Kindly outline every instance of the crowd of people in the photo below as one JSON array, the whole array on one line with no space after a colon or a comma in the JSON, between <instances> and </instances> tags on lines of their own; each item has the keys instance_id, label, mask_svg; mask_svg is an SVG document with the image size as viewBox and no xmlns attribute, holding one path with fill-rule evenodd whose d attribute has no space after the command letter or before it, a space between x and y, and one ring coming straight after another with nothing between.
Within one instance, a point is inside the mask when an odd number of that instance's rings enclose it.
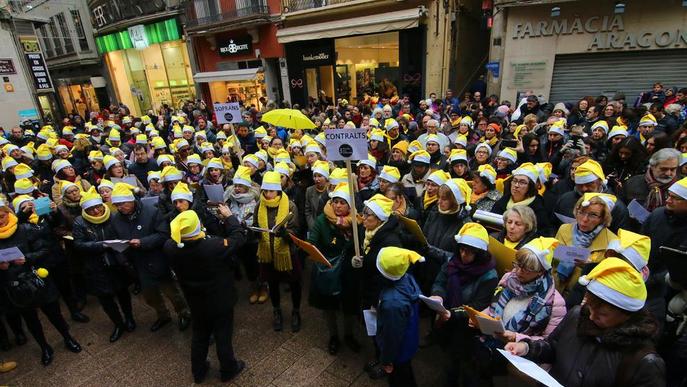
<instances>
[{"instance_id":1,"label":"crowd of people","mask_svg":"<svg viewBox=\"0 0 687 387\"><path fill-rule=\"evenodd\" d=\"M134 117L124 104L35 129L18 126L2 133L0 227L0 350L26 344L25 326L40 348L40 362L49 367L54 357L39 316L39 309L63 338L67 350L80 353L79 337L72 337L65 317L84 325L91 319L82 312L87 301L97 301L114 326L108 339L113 342L137 329L131 295L139 295L158 317L149 330L157 331L173 321L164 299L172 303L179 331L192 327L191 370L195 382L201 382L209 372L208 347L214 340L222 382L231 380L246 367L232 350L233 306L239 296L233 285L237 271L249 282L250 304L272 303L274 331L300 331L303 284L308 284L307 305L322 311L329 336L327 348L335 356L343 347L358 353L364 344L355 339L365 317L376 315L376 333L371 335L375 356L363 367L372 379L387 378L391 386L416 385L411 361L420 347L439 345L445 354L445 384L452 386L490 385L492 377L510 372L498 348L537 362L564 386L685 386L687 341L685 331L686 268L679 259L687 248L687 89L665 88L659 83L629 104L624 95L585 97L576 102L545 103L531 92L515 104L476 92L457 99L449 89L444 96L411 102L407 96L293 106L311 120L311 128L274 127L262 118L277 105L243 106L241 123L218 125L210 107L199 101ZM367 128L369 157L356 163L351 176L341 162L327 161L325 129ZM326 257L331 266L309 260L292 237L308 241ZM482 333L475 312L501 320L504 329L489 335ZM281 294L287 285L291 314L282 312ZM5 359L0 372L10 372L17 364ZM412 231L413 222L422 230L422 236Z\"/></svg>"}]
</instances>

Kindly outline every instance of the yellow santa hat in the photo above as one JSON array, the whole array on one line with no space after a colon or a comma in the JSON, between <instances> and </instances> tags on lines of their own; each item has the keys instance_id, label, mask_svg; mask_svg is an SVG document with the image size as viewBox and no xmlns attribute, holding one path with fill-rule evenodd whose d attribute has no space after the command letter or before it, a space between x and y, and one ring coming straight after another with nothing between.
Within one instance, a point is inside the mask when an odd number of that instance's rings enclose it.
<instances>
[{"instance_id":1,"label":"yellow santa hat","mask_svg":"<svg viewBox=\"0 0 687 387\"><path fill-rule=\"evenodd\" d=\"M338 185L338 184L347 182L348 180L347 170L344 168L334 168L336 169L332 170L329 176L329 180L330 184L334 185Z\"/></svg>"},{"instance_id":2,"label":"yellow santa hat","mask_svg":"<svg viewBox=\"0 0 687 387\"><path fill-rule=\"evenodd\" d=\"M224 170L224 166L222 162L222 159L218 158L211 158L207 163L206 167L209 168L214 168L222 170Z\"/></svg>"},{"instance_id":3,"label":"yellow santa hat","mask_svg":"<svg viewBox=\"0 0 687 387\"><path fill-rule=\"evenodd\" d=\"M490 145L484 142L482 142L477 144L474 150L475 155L480 148L481 148L485 150L488 154L490 157L493 151Z\"/></svg>"},{"instance_id":4,"label":"yellow santa hat","mask_svg":"<svg viewBox=\"0 0 687 387\"><path fill-rule=\"evenodd\" d=\"M640 273L633 267L622 259L612 257L604 259L589 273L580 277L578 282L590 292L606 302L626 311L633 312L640 310L644 307L647 296L647 290L643 279Z\"/></svg>"},{"instance_id":5,"label":"yellow santa hat","mask_svg":"<svg viewBox=\"0 0 687 387\"><path fill-rule=\"evenodd\" d=\"M385 138L385 134L383 130L379 129L373 129L370 133L369 141L375 140L374 141L384 142Z\"/></svg>"},{"instance_id":6,"label":"yellow santa hat","mask_svg":"<svg viewBox=\"0 0 687 387\"><path fill-rule=\"evenodd\" d=\"M14 211L18 213L21 210L21 206L23 203L32 201L33 199L32 197L28 195L22 194L23 195L19 195L12 200L12 206L14 209Z\"/></svg>"},{"instance_id":7,"label":"yellow santa hat","mask_svg":"<svg viewBox=\"0 0 687 387\"><path fill-rule=\"evenodd\" d=\"M98 205L102 205L103 203L102 197L100 195L96 190L94 186L91 186L87 192L83 192L79 203L82 209L87 209Z\"/></svg>"},{"instance_id":8,"label":"yellow santa hat","mask_svg":"<svg viewBox=\"0 0 687 387\"><path fill-rule=\"evenodd\" d=\"M591 192L587 192L582 196L583 200L581 204L582 207L588 207L591 203L592 198L596 197L602 200L607 206L609 211L612 211L614 207L617 200L616 196L611 194Z\"/></svg>"},{"instance_id":9,"label":"yellow santa hat","mask_svg":"<svg viewBox=\"0 0 687 387\"><path fill-rule=\"evenodd\" d=\"M379 176L380 179L383 179L390 183L395 183L399 181L401 177L400 172L396 167L385 165L382 170Z\"/></svg>"},{"instance_id":10,"label":"yellow santa hat","mask_svg":"<svg viewBox=\"0 0 687 387\"><path fill-rule=\"evenodd\" d=\"M29 194L35 191L36 188L31 180L27 178L21 178L23 179L19 179L14 182L14 192L18 194Z\"/></svg>"},{"instance_id":11,"label":"yellow santa hat","mask_svg":"<svg viewBox=\"0 0 687 387\"><path fill-rule=\"evenodd\" d=\"M546 237L539 237L530 241L521 248L530 250L537 258L544 270L550 270L552 267L552 262L555 248L559 245L560 241L554 238Z\"/></svg>"},{"instance_id":12,"label":"yellow santa hat","mask_svg":"<svg viewBox=\"0 0 687 387\"><path fill-rule=\"evenodd\" d=\"M104 157L102 152L98 150L93 150L89 152L88 159L91 162L98 160L98 161L102 161Z\"/></svg>"},{"instance_id":13,"label":"yellow santa hat","mask_svg":"<svg viewBox=\"0 0 687 387\"><path fill-rule=\"evenodd\" d=\"M291 156L287 150L285 149L281 149L275 154L274 159L275 163L283 162L288 164L292 164Z\"/></svg>"},{"instance_id":14,"label":"yellow santa hat","mask_svg":"<svg viewBox=\"0 0 687 387\"><path fill-rule=\"evenodd\" d=\"M148 143L148 139L146 135L144 134L137 134L135 138L135 142L136 144L145 145Z\"/></svg>"},{"instance_id":15,"label":"yellow santa hat","mask_svg":"<svg viewBox=\"0 0 687 387\"><path fill-rule=\"evenodd\" d=\"M424 149L423 145L417 140L414 140L408 145L407 152L411 154Z\"/></svg>"},{"instance_id":16,"label":"yellow santa hat","mask_svg":"<svg viewBox=\"0 0 687 387\"><path fill-rule=\"evenodd\" d=\"M177 247L183 248L184 246L183 240L192 240L204 237L203 227L198 216L194 210L188 210L182 212L173 219L170 223L170 227L171 239L177 243Z\"/></svg>"},{"instance_id":17,"label":"yellow santa hat","mask_svg":"<svg viewBox=\"0 0 687 387\"><path fill-rule=\"evenodd\" d=\"M671 185L668 190L683 199L687 200L687 177L685 177Z\"/></svg>"},{"instance_id":18,"label":"yellow santa hat","mask_svg":"<svg viewBox=\"0 0 687 387\"><path fill-rule=\"evenodd\" d=\"M647 266L650 255L651 247L651 239L647 236L619 228L617 234L618 238L611 241L608 245L607 250L612 250L626 258L640 273L644 267Z\"/></svg>"},{"instance_id":19,"label":"yellow santa hat","mask_svg":"<svg viewBox=\"0 0 687 387\"><path fill-rule=\"evenodd\" d=\"M186 161L187 165L196 164L202 164L202 160L201 160L200 156L194 153L188 156Z\"/></svg>"},{"instance_id":20,"label":"yellow santa hat","mask_svg":"<svg viewBox=\"0 0 687 387\"><path fill-rule=\"evenodd\" d=\"M324 177L328 179L330 174L329 167L329 163L325 161L322 161L318 160L313 164L312 169L312 174L317 173Z\"/></svg>"},{"instance_id":21,"label":"yellow santa hat","mask_svg":"<svg viewBox=\"0 0 687 387\"><path fill-rule=\"evenodd\" d=\"M376 169L377 162L376 158L372 155L368 153L368 157L367 159L358 161L357 166L364 165L366 165L373 169Z\"/></svg>"},{"instance_id":22,"label":"yellow santa hat","mask_svg":"<svg viewBox=\"0 0 687 387\"><path fill-rule=\"evenodd\" d=\"M27 165L23 163L18 163L15 167L13 172L16 179L29 178L33 177L34 175L34 171Z\"/></svg>"},{"instance_id":23,"label":"yellow santa hat","mask_svg":"<svg viewBox=\"0 0 687 387\"><path fill-rule=\"evenodd\" d=\"M80 189L80 187L73 183L67 180L63 180L60 182L60 186L59 186L61 194L64 195L68 189L69 189L72 187L76 187Z\"/></svg>"},{"instance_id":24,"label":"yellow santa hat","mask_svg":"<svg viewBox=\"0 0 687 387\"><path fill-rule=\"evenodd\" d=\"M233 178L233 184L237 184L242 185L248 187L252 187L251 173L251 169L245 166L241 165L236 168Z\"/></svg>"},{"instance_id":25,"label":"yellow santa hat","mask_svg":"<svg viewBox=\"0 0 687 387\"><path fill-rule=\"evenodd\" d=\"M591 129L593 131L598 128L602 129L604 132L604 134L607 134L609 131L609 127L607 121L603 120L599 120L592 124Z\"/></svg>"},{"instance_id":26,"label":"yellow santa hat","mask_svg":"<svg viewBox=\"0 0 687 387\"><path fill-rule=\"evenodd\" d=\"M121 137L120 132L116 129L112 128L109 133L108 138L111 141L121 141Z\"/></svg>"},{"instance_id":27,"label":"yellow santa hat","mask_svg":"<svg viewBox=\"0 0 687 387\"><path fill-rule=\"evenodd\" d=\"M341 183L337 184L333 191L328 194L330 199L336 198L340 198L344 200L351 206L353 205L350 195L349 190L349 185L345 181Z\"/></svg>"},{"instance_id":28,"label":"yellow santa hat","mask_svg":"<svg viewBox=\"0 0 687 387\"><path fill-rule=\"evenodd\" d=\"M173 156L168 154L162 154L158 156L156 160L157 165L160 166L165 162L170 162L168 163L174 164L175 162L175 160Z\"/></svg>"},{"instance_id":29,"label":"yellow santa hat","mask_svg":"<svg viewBox=\"0 0 687 387\"><path fill-rule=\"evenodd\" d=\"M182 172L178 170L175 166L168 166L164 167L161 173L161 178L160 182L164 183L178 181L182 180L183 176Z\"/></svg>"},{"instance_id":30,"label":"yellow santa hat","mask_svg":"<svg viewBox=\"0 0 687 387\"><path fill-rule=\"evenodd\" d=\"M425 150L419 150L412 153L411 154L408 159L410 163L430 164L431 157L427 151Z\"/></svg>"},{"instance_id":31,"label":"yellow santa hat","mask_svg":"<svg viewBox=\"0 0 687 387\"><path fill-rule=\"evenodd\" d=\"M274 167L274 171L275 171L287 177L291 177L293 171L289 165L285 162L277 162Z\"/></svg>"},{"instance_id":32,"label":"yellow santa hat","mask_svg":"<svg viewBox=\"0 0 687 387\"><path fill-rule=\"evenodd\" d=\"M173 203L176 200L185 200L192 203L193 201L193 194L190 190L187 184L183 182L179 182L173 190L171 194L171 199Z\"/></svg>"},{"instance_id":33,"label":"yellow santa hat","mask_svg":"<svg viewBox=\"0 0 687 387\"><path fill-rule=\"evenodd\" d=\"M639 122L638 126L657 126L657 121L654 115L650 113L648 113L642 117Z\"/></svg>"},{"instance_id":34,"label":"yellow santa hat","mask_svg":"<svg viewBox=\"0 0 687 387\"><path fill-rule=\"evenodd\" d=\"M305 151L306 155L308 153L312 153L321 154L321 149L316 143L312 142L306 146Z\"/></svg>"},{"instance_id":35,"label":"yellow santa hat","mask_svg":"<svg viewBox=\"0 0 687 387\"><path fill-rule=\"evenodd\" d=\"M110 155L105 155L103 159L103 163L106 169L107 170L119 163L120 163L120 161L114 157Z\"/></svg>"},{"instance_id":36,"label":"yellow santa hat","mask_svg":"<svg viewBox=\"0 0 687 387\"><path fill-rule=\"evenodd\" d=\"M495 170L491 165L487 164L483 164L478 167L479 176L485 177L485 178L493 184L495 184L497 174Z\"/></svg>"},{"instance_id":37,"label":"yellow santa hat","mask_svg":"<svg viewBox=\"0 0 687 387\"><path fill-rule=\"evenodd\" d=\"M472 222L467 222L462 227L454 237L456 243L466 245L480 250L487 251L489 243L489 236L487 230L480 224Z\"/></svg>"},{"instance_id":38,"label":"yellow santa hat","mask_svg":"<svg viewBox=\"0 0 687 387\"><path fill-rule=\"evenodd\" d=\"M43 161L47 161L51 159L52 159L53 156L49 146L45 144L40 144L36 150L36 156L39 160Z\"/></svg>"},{"instance_id":39,"label":"yellow santa hat","mask_svg":"<svg viewBox=\"0 0 687 387\"><path fill-rule=\"evenodd\" d=\"M17 161L13 158L8 156L2 159L2 167L3 171L7 171L8 169L17 165L18 165Z\"/></svg>"},{"instance_id":40,"label":"yellow santa hat","mask_svg":"<svg viewBox=\"0 0 687 387\"><path fill-rule=\"evenodd\" d=\"M282 191L281 180L281 173L274 171L267 171L263 176L263 180L261 185L261 189L263 190Z\"/></svg>"},{"instance_id":41,"label":"yellow santa hat","mask_svg":"<svg viewBox=\"0 0 687 387\"><path fill-rule=\"evenodd\" d=\"M629 134L626 126L615 125L617 126L613 126L608 135L609 140L610 139L616 136L621 135L625 137L627 137Z\"/></svg>"},{"instance_id":42,"label":"yellow santa hat","mask_svg":"<svg viewBox=\"0 0 687 387\"><path fill-rule=\"evenodd\" d=\"M432 182L439 186L440 186L446 183L451 177L449 173L442 170L436 170L430 174L427 180Z\"/></svg>"},{"instance_id":43,"label":"yellow santa hat","mask_svg":"<svg viewBox=\"0 0 687 387\"><path fill-rule=\"evenodd\" d=\"M147 174L146 179L149 184L152 180L156 180L159 182L161 179L161 175L160 171L149 171Z\"/></svg>"},{"instance_id":44,"label":"yellow santa hat","mask_svg":"<svg viewBox=\"0 0 687 387\"><path fill-rule=\"evenodd\" d=\"M513 164L517 162L517 158L518 156L516 151L512 148L505 148L498 153L497 156L498 157L509 160Z\"/></svg>"},{"instance_id":45,"label":"yellow santa hat","mask_svg":"<svg viewBox=\"0 0 687 387\"><path fill-rule=\"evenodd\" d=\"M98 192L100 192L101 188L108 188L111 190L115 189L114 188L114 183L113 183L109 180L104 178L102 179L101 179L99 184L97 188Z\"/></svg>"},{"instance_id":46,"label":"yellow santa hat","mask_svg":"<svg viewBox=\"0 0 687 387\"><path fill-rule=\"evenodd\" d=\"M260 139L267 136L267 132L265 128L262 125L254 130L254 136L256 139Z\"/></svg>"},{"instance_id":47,"label":"yellow santa hat","mask_svg":"<svg viewBox=\"0 0 687 387\"><path fill-rule=\"evenodd\" d=\"M464 149L452 149L449 156L449 163L452 165L461 161L467 163L467 151Z\"/></svg>"},{"instance_id":48,"label":"yellow santa hat","mask_svg":"<svg viewBox=\"0 0 687 387\"><path fill-rule=\"evenodd\" d=\"M248 154L250 155L245 156L242 161L244 164L245 166L245 163L249 163L251 165L255 168L259 168L259 159L256 155L252 154Z\"/></svg>"},{"instance_id":49,"label":"yellow santa hat","mask_svg":"<svg viewBox=\"0 0 687 387\"><path fill-rule=\"evenodd\" d=\"M269 156L267 152L263 149L262 149L254 153L254 154L257 158L265 163L267 163L269 160Z\"/></svg>"},{"instance_id":50,"label":"yellow santa hat","mask_svg":"<svg viewBox=\"0 0 687 387\"><path fill-rule=\"evenodd\" d=\"M368 200L364 201L365 207L369 208L375 215L378 218L382 221L387 221L392 214L393 200L390 199L380 194L376 194Z\"/></svg>"},{"instance_id":51,"label":"yellow santa hat","mask_svg":"<svg viewBox=\"0 0 687 387\"><path fill-rule=\"evenodd\" d=\"M325 134L323 131L315 136L314 141L318 143L323 146L326 146L326 141Z\"/></svg>"},{"instance_id":52,"label":"yellow santa hat","mask_svg":"<svg viewBox=\"0 0 687 387\"><path fill-rule=\"evenodd\" d=\"M453 178L455 179L450 179L444 183L451 191L455 199L459 205L464 203L466 204L465 209L469 211L471 208L470 203L472 190L468 184L464 179L460 178Z\"/></svg>"},{"instance_id":53,"label":"yellow santa hat","mask_svg":"<svg viewBox=\"0 0 687 387\"><path fill-rule=\"evenodd\" d=\"M468 147L467 146L467 136L461 134L457 134L454 141L454 144L459 145L460 145L464 148Z\"/></svg>"},{"instance_id":54,"label":"yellow santa hat","mask_svg":"<svg viewBox=\"0 0 687 387\"><path fill-rule=\"evenodd\" d=\"M162 137L153 137L153 140L152 138L151 143L153 147L153 149L157 150L158 149L167 149L167 145Z\"/></svg>"},{"instance_id":55,"label":"yellow santa hat","mask_svg":"<svg viewBox=\"0 0 687 387\"><path fill-rule=\"evenodd\" d=\"M135 201L134 193L137 188L125 183L119 182L114 185L111 197L111 200L113 204Z\"/></svg>"},{"instance_id":56,"label":"yellow santa hat","mask_svg":"<svg viewBox=\"0 0 687 387\"><path fill-rule=\"evenodd\" d=\"M72 165L68 160L61 159L57 160L56 160L52 163L51 167L55 173L57 173L61 170L65 168L72 167Z\"/></svg>"},{"instance_id":57,"label":"yellow santa hat","mask_svg":"<svg viewBox=\"0 0 687 387\"><path fill-rule=\"evenodd\" d=\"M377 256L376 263L377 268L382 275L389 280L396 281L400 279L404 276L411 264L425 261L424 257L414 251L393 246L381 248Z\"/></svg>"},{"instance_id":58,"label":"yellow santa hat","mask_svg":"<svg viewBox=\"0 0 687 387\"><path fill-rule=\"evenodd\" d=\"M592 159L589 159L577 167L574 174L575 178L575 184L585 184L590 183L596 180L601 180L605 183L605 175L603 171L602 166L596 161Z\"/></svg>"}]
</instances>

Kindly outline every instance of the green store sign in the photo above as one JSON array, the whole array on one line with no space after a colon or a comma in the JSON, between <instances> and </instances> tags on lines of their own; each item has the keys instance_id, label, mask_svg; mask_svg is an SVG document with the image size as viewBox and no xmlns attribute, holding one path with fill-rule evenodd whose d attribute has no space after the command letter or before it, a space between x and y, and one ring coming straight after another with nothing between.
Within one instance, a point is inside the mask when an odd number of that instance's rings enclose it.
<instances>
[{"instance_id":1,"label":"green store sign","mask_svg":"<svg viewBox=\"0 0 687 387\"><path fill-rule=\"evenodd\" d=\"M146 25L133 26L128 29L102 36L96 37L96 43L99 54L103 54L114 51L133 48L141 49L146 47L151 44L160 43L170 41L179 40L181 36L176 19L168 19L168 20Z\"/></svg>"}]
</instances>

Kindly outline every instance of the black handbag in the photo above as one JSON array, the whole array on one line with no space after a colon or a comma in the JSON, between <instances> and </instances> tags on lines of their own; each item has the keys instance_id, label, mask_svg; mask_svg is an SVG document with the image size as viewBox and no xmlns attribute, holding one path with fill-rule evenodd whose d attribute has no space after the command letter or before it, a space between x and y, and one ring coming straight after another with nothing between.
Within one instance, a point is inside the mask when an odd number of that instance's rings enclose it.
<instances>
[{"instance_id":1,"label":"black handbag","mask_svg":"<svg viewBox=\"0 0 687 387\"><path fill-rule=\"evenodd\" d=\"M44 299L47 291L47 285L45 280L39 277L34 269L22 272L19 274L12 280L8 282L7 291L8 298L13 305L19 308L31 308L39 306Z\"/></svg>"}]
</instances>

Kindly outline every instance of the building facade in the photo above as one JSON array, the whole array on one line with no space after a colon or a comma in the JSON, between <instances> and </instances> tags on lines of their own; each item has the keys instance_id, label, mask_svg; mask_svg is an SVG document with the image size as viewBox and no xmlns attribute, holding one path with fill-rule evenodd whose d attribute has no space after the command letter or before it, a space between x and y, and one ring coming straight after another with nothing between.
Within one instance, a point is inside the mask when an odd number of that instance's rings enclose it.
<instances>
[{"instance_id":1,"label":"building facade","mask_svg":"<svg viewBox=\"0 0 687 387\"><path fill-rule=\"evenodd\" d=\"M529 90L551 102L573 102L586 95L605 95L610 98L617 92L625 93L627 102L632 103L642 92L650 90L654 82L661 82L667 87L687 85L687 73L681 64L687 60L687 3L681 0L665 0L660 3L638 0L620 2L609 0L550 1L531 4L527 2L505 0L496 2L490 62L499 64L499 77L490 72L488 86L490 91L500 95L502 99L515 100Z\"/></svg>"},{"instance_id":2,"label":"building facade","mask_svg":"<svg viewBox=\"0 0 687 387\"><path fill-rule=\"evenodd\" d=\"M90 112L96 112L109 103L106 87L106 82L102 75L101 61L97 52L89 17L89 9L84 1L66 0L58 2L30 2L25 5L26 14L46 19L47 23L35 24L36 34L39 39L52 80L60 117L75 113L87 119Z\"/></svg>"},{"instance_id":3,"label":"building facade","mask_svg":"<svg viewBox=\"0 0 687 387\"><path fill-rule=\"evenodd\" d=\"M111 85L110 100L128 106L132 114L139 116L151 110L158 111L163 105L178 108L187 100L195 99L196 93L187 46L182 30L183 9L177 0L154 0L143 2L131 0L90 0L88 4L92 24L94 28L96 47L103 60L107 82Z\"/></svg>"},{"instance_id":4,"label":"building facade","mask_svg":"<svg viewBox=\"0 0 687 387\"><path fill-rule=\"evenodd\" d=\"M283 46L277 42L276 35L277 29L275 22L279 20L280 8L280 0L192 0L187 5L185 31L188 36L195 63L193 77L197 87L204 100L216 103L242 101L260 108L268 101L280 101L284 99L280 82L280 61L284 56Z\"/></svg>"},{"instance_id":5,"label":"building facade","mask_svg":"<svg viewBox=\"0 0 687 387\"><path fill-rule=\"evenodd\" d=\"M344 0L282 0L282 22L277 34L278 42L285 44L287 63L282 87L289 91L292 102L303 105L314 99L323 98L333 101L344 99L355 103L371 99L407 95L415 102L433 92L442 95L447 88L463 90L486 60L488 32L478 29L480 22L480 1Z\"/></svg>"}]
</instances>

